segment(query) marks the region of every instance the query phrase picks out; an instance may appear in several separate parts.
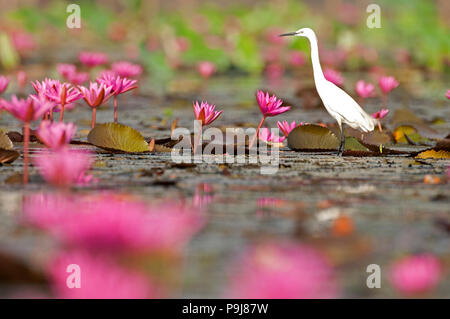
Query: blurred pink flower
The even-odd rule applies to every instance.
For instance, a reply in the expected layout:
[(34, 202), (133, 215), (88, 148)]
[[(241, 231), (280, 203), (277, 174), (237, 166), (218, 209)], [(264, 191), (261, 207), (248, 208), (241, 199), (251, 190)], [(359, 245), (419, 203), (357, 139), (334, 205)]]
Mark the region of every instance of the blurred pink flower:
[(213, 75), (214, 75), (217, 69), (215, 64), (211, 62), (205, 61), (201, 62), (200, 62), (197, 67), (197, 70), (202, 77), (206, 79), (209, 78)]
[(340, 86), (344, 83), (344, 79), (340, 73), (339, 72), (332, 69), (325, 69), (323, 73), (326, 80), (327, 80), (333, 83), (338, 86)]
[(87, 176), (86, 173), (91, 167), (94, 161), (93, 156), (88, 152), (62, 148), (55, 151), (44, 150), (44, 151), (35, 157), (34, 162), (37, 167), (39, 172), (45, 181), (56, 186), (66, 187), (78, 184), (80, 185), (88, 183), (92, 180), (92, 176)]
[(269, 93), (265, 93), (262, 91), (258, 90), (256, 94), (257, 101), (260, 109), (263, 114), (264, 117), (272, 117), (283, 113), (290, 110), (290, 106), (285, 107), (281, 107), (282, 103), (284, 102), (280, 99), (279, 99), (274, 95), (270, 97)]
[(111, 68), (114, 73), (122, 77), (131, 78), (135, 78), (141, 75), (142, 73), (142, 68), (140, 65), (131, 63), (126, 61), (119, 61), (121, 62), (116, 62), (112, 64)]
[(387, 109), (381, 109), (381, 110), (376, 112), (372, 114), (372, 117), (379, 120), (383, 119), (389, 112), (389, 110)]
[(410, 294), (426, 292), (432, 290), (439, 282), (441, 276), (442, 270), (439, 260), (431, 254), (419, 254), (421, 255), (409, 256), (395, 262), (392, 266), (390, 272), (390, 282), (400, 293)]
[(27, 81), (27, 75), (25, 71), (21, 70), (17, 72), (17, 81), (19, 86), (23, 88), (26, 85)]
[(290, 132), (298, 126), (299, 126), (303, 125), (303, 122), (298, 123), (298, 124), (294, 121), (292, 121), (289, 125), (289, 122), (285, 121), (280, 122), (279, 120), (277, 123), (277, 124), (279, 128), (287, 138)]
[(292, 51), (291, 53), (290, 51), (288, 62), (289, 60), (290, 65), (297, 67), (304, 65), (306, 62), (306, 60), (303, 53), (299, 51)]
[(276, 63), (271, 63), (266, 66), (265, 73), (267, 77), (271, 80), (275, 80), (275, 81), (279, 79), (283, 76), (284, 72), (285, 71), (283, 66), (281, 63), (275, 62)]
[(207, 183), (201, 183), (196, 186), (194, 197), (193, 200), (193, 206), (198, 208), (202, 208), (208, 205), (212, 202), (214, 198), (213, 189), (211, 185)]
[(4, 93), (6, 90), (10, 82), (10, 81), (9, 77), (1, 76), (0, 77), (0, 95)]
[(208, 104), (208, 102), (204, 101), (202, 101), (200, 105), (198, 101), (197, 101), (193, 103), (194, 115), (196, 120), (201, 121), (203, 126), (208, 125), (215, 121), (222, 113), (224, 111), (215, 111), (215, 105), (213, 104)]
[(47, 100), (47, 99), (34, 96), (30, 96), (26, 99), (19, 99), (14, 94), (11, 98), (11, 101), (3, 100), (3, 108), (13, 115), (15, 117), (20, 120), (24, 122), (29, 122), (37, 120), (41, 117), (47, 112), (54, 107), (54, 103)]
[[(448, 90), (447, 91), (446, 95), (447, 99), (450, 99), (450, 89)], [(1, 92), (1, 88), (0, 90)]]
[[(102, 255), (94, 255), (84, 252), (76, 251), (62, 253), (51, 259), (48, 265), (47, 271), (49, 274), (52, 289), (57, 298), (68, 299), (138, 299), (155, 298), (158, 294), (154, 284), (144, 275), (120, 266), (110, 257)], [(77, 266), (80, 272), (80, 287), (69, 287), (68, 280), (71, 273), (75, 274), (76, 268), (69, 268), (70, 265)], [(75, 284), (75, 280), (69, 283)]]
[(265, 36), (266, 40), (270, 43), (276, 45), (282, 45), (286, 44), (286, 40), (279, 36), (282, 32), (283, 34), (283, 30), (278, 28), (270, 28), (266, 31)]
[(24, 53), (28, 51), (33, 50), (36, 46), (35, 40), (34, 39), (31, 34), (23, 31), (13, 31), (11, 35), (13, 44), (16, 49), (19, 53)]
[(108, 60), (108, 56), (106, 54), (99, 52), (81, 52), (79, 55), (79, 59), (82, 64), (88, 67), (95, 67), (101, 65), (106, 64)]
[(109, 74), (103, 74), (103, 77), (97, 78), (97, 82), (108, 86), (112, 87), (111, 92), (114, 96), (114, 122), (118, 124), (118, 110), (117, 97), (118, 95), (129, 91), (137, 88), (137, 80), (132, 80)]
[(355, 86), (355, 90), (360, 97), (365, 98), (372, 97), (374, 96), (375, 88), (373, 84), (369, 83), (367, 83), (363, 80), (359, 80), (356, 84)]
[(388, 93), (395, 88), (398, 87), (399, 84), (395, 78), (391, 76), (384, 76), (380, 77), (378, 82), (379, 86), (384, 94), (386, 94)]
[(347, 58), (347, 53), (342, 49), (338, 48), (334, 50), (320, 49), (320, 56), (322, 61), (325, 66), (337, 67), (343, 64)]
[(40, 195), (26, 197), (24, 204), (24, 221), (48, 231), (64, 243), (68, 245), (100, 252), (111, 251), (130, 251), (137, 252), (170, 250), (168, 251), (176, 251), (182, 248), (204, 224), (205, 220), (202, 214), (193, 209), (172, 203), (156, 206), (148, 206), (145, 202), (121, 198), (110, 194), (91, 197), (65, 197), (65, 201), (61, 195), (44, 196)]
[(57, 71), (60, 75), (62, 77), (67, 80), (73, 74), (77, 72), (77, 69), (75, 65), (73, 64), (69, 64), (59, 63), (61, 64), (57, 64), (56, 69), (57, 67)]
[(59, 123), (48, 121), (42, 121), (38, 129), (37, 130), (37, 134), (39, 138), (47, 147), (55, 150), (65, 146), (69, 144), (76, 131), (76, 126), (72, 123), (67, 123), (59, 122)]
[(86, 82), (89, 81), (90, 78), (89, 73), (83, 72), (74, 72), (76, 73), (71, 73), (67, 78), (68, 81), (74, 85), (81, 85)]
[(338, 296), (338, 291), (333, 269), (327, 261), (319, 252), (312, 248), (291, 242), (271, 243), (270, 242), (257, 245), (243, 253), (232, 269), (231, 284), (227, 292), (227, 297), (243, 299), (287, 299), (334, 298)]
[[(187, 51), (189, 49), (190, 45), (190, 40), (185, 37), (178, 37), (176, 38), (176, 42), (179, 52), (181, 52), (182, 53)], [(159, 46), (159, 43), (158, 44)], [(148, 45), (147, 46), (148, 48)]]
[(261, 128), (259, 132), (259, 139), (267, 143), (281, 143), (285, 140), (285, 136), (281, 137), (271, 133), (271, 130), (268, 128)]

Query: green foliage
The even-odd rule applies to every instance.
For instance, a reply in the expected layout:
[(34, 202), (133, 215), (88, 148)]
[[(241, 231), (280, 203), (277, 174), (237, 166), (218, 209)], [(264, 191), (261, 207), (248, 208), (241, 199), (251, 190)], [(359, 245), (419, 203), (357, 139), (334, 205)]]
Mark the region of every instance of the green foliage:
[(20, 60), (19, 56), (12, 43), (11, 44), (11, 40), (9, 37), (6, 33), (0, 33), (0, 64), (6, 69), (13, 69), (19, 64)]

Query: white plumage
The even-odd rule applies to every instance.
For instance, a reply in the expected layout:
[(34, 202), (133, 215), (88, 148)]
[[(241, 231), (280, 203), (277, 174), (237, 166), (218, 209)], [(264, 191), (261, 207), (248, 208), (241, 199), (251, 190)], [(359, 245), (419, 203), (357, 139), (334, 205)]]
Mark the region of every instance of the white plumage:
[(340, 128), (341, 134), (341, 144), (339, 148), (338, 154), (342, 155), (344, 149), (345, 139), (342, 127), (344, 123), (355, 129), (365, 132), (373, 131), (376, 124), (376, 120), (366, 113), (350, 95), (333, 83), (325, 79), (320, 63), (317, 38), (313, 30), (309, 28), (303, 28), (295, 32), (283, 34), (280, 36), (298, 36), (305, 37), (309, 40), (311, 49), (311, 59), (313, 68), (315, 85), (318, 93), (327, 111), (337, 122)]

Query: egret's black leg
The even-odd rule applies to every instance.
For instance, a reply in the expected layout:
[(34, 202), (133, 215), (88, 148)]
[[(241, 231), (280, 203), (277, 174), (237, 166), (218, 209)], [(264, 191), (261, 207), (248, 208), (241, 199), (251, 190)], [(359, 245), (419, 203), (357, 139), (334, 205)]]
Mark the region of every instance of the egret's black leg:
[(341, 139), (340, 144), (337, 155), (340, 156), (342, 156), (344, 151), (345, 145), (345, 137), (342, 126), (340, 126)]

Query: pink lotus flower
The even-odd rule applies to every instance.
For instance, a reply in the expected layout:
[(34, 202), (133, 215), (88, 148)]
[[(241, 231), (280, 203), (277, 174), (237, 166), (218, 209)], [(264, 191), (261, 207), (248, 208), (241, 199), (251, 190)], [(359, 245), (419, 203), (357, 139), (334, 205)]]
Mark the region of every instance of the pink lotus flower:
[(0, 95), (4, 93), (6, 90), (10, 82), (10, 81), (9, 77), (1, 76), (0, 77)]
[[(447, 99), (450, 99), (450, 89), (448, 90), (447, 91), (446, 95)], [(1, 88), (0, 90), (1, 92)]]
[(259, 107), (264, 117), (272, 117), (283, 113), (290, 110), (290, 106), (284, 107), (280, 107), (283, 103), (282, 99), (278, 99), (274, 94), (271, 98), (268, 93), (264, 93), (264, 92), (258, 90), (256, 96)]
[(199, 73), (202, 77), (206, 79), (211, 77), (215, 73), (217, 69), (215, 64), (211, 62), (207, 61), (203, 61), (198, 64), (197, 69)]
[(334, 70), (330, 69), (325, 69), (323, 73), (326, 80), (327, 80), (333, 83), (338, 86), (340, 86), (344, 83), (344, 79), (340, 73)]
[(103, 53), (99, 52), (81, 52), (79, 55), (79, 59), (82, 64), (88, 67), (94, 67), (105, 64), (107, 63), (108, 59), (107, 55)]
[(67, 80), (74, 85), (81, 85), (86, 82), (89, 81), (90, 77), (88, 73), (84, 72), (77, 72), (70, 75)]
[[(55, 80), (51, 85), (46, 85), (46, 90), (45, 94), (47, 98), (56, 103), (60, 108), (61, 112), (60, 117), (60, 121), (63, 121), (65, 107), (72, 104), (83, 97), (79, 90), (67, 83), (61, 83)], [(58, 111), (59, 109), (54, 110)]]
[(57, 64), (56, 68), (61, 77), (62, 77), (67, 80), (71, 75), (76, 73), (77, 71), (77, 69), (75, 65), (73, 64), (66, 64), (60, 63), (62, 64)]
[(13, 44), (17, 51), (22, 54), (32, 50), (36, 47), (36, 44), (34, 39), (31, 34), (23, 31), (14, 31), (11, 35)]
[(198, 101), (197, 101), (193, 103), (194, 114), (196, 120), (201, 121), (202, 125), (208, 125), (215, 121), (222, 113), (224, 111), (215, 111), (215, 106), (216, 105), (212, 104), (211, 105), (206, 102), (202, 101), (200, 105)]
[(92, 180), (92, 176), (87, 176), (86, 173), (91, 167), (94, 160), (92, 156), (89, 152), (73, 150), (63, 148), (53, 152), (46, 150), (34, 158), (34, 162), (45, 181), (56, 186), (67, 187), (76, 184), (87, 184)]
[(259, 132), (259, 139), (267, 143), (282, 143), (285, 139), (285, 137), (280, 137), (275, 134), (272, 134), (271, 130), (268, 128), (261, 128)]
[(381, 109), (381, 110), (376, 112), (372, 114), (372, 117), (379, 120), (383, 119), (389, 112), (389, 110), (387, 109)]
[(92, 108), (92, 117), (91, 128), (94, 128), (96, 120), (96, 110), (98, 106), (99, 106), (109, 99), (111, 96), (112, 87), (104, 84), (99, 84), (95, 82), (91, 82), (89, 88), (83, 87), (79, 88), (82, 94), (84, 99), (88, 105)]
[(17, 81), (19, 85), (21, 88), (25, 87), (25, 86), (27, 82), (27, 76), (26, 72), (21, 70), (17, 72)]
[(355, 90), (358, 95), (363, 98), (367, 98), (375, 96), (374, 95), (375, 89), (374, 85), (370, 83), (366, 83), (365, 81), (361, 80), (360, 80), (356, 83), (355, 88)]
[(285, 71), (283, 66), (281, 63), (275, 62), (276, 63), (272, 63), (268, 64), (265, 70), (265, 73), (268, 78), (273, 81), (277, 81), (278, 80), (283, 76), (284, 72)]
[(129, 91), (137, 88), (137, 80), (130, 80), (126, 78), (122, 78), (122, 77), (109, 74), (104, 74), (103, 76), (97, 79), (98, 82), (107, 86), (111, 86), (112, 88), (111, 92), (114, 96), (114, 122), (118, 124), (118, 117), (117, 108), (118, 110), (117, 97), (118, 95)]
[(396, 289), (402, 293), (408, 294), (423, 293), (432, 290), (438, 283), (441, 277), (442, 269), (439, 260), (431, 254), (423, 254), (419, 255), (406, 257), (394, 263), (390, 272), (390, 282)]
[(48, 121), (42, 121), (37, 131), (37, 134), (39, 138), (47, 147), (55, 150), (63, 147), (69, 144), (76, 131), (76, 126), (72, 123), (68, 123), (66, 124), (61, 122), (55, 123)]
[(290, 106), (285, 107), (281, 107), (283, 100), (279, 99), (274, 95), (270, 98), (269, 93), (264, 93), (263, 91), (257, 90), (256, 94), (256, 98), (260, 109), (263, 115), (263, 117), (260, 123), (257, 128), (256, 133), (249, 145), (249, 148), (252, 148), (255, 142), (257, 137), (259, 136), (259, 132), (267, 116), (268, 117), (272, 117), (283, 113), (290, 110)]
[(30, 130), (29, 126), (30, 122), (38, 119), (54, 107), (54, 104), (42, 96), (40, 96), (37, 98), (28, 97), (27, 99), (19, 99), (14, 95), (13, 95), (10, 102), (3, 100), (1, 102), (3, 110), (4, 109), (11, 113), (13, 116), (24, 122), (24, 157), (23, 180), (24, 184), (28, 183), (28, 174), (29, 148)]
[(384, 77), (380, 77), (378, 83), (383, 93), (386, 94), (388, 93), (395, 88), (398, 87), (399, 84), (395, 78), (391, 76), (382, 76)]
[(317, 251), (311, 247), (299, 245), (291, 242), (283, 242), (278, 244), (274, 243), (263, 243), (246, 251), (238, 260), (232, 270), (231, 284), (227, 293), (228, 297), (242, 299), (289, 299), (332, 298), (337, 297), (338, 292), (333, 269), (324, 257)]
[(176, 205), (171, 203), (157, 206), (148, 206), (145, 202), (134, 200), (129, 200), (110, 194), (106, 194), (101, 196), (87, 197), (55, 195), (35, 195), (27, 198), (24, 202), (24, 222), (38, 227), (48, 231), (65, 244), (75, 247), (101, 252), (115, 252), (122, 251), (139, 253), (154, 251), (179, 251), (204, 224), (204, 217), (197, 211), (180, 205)]
[(277, 124), (279, 128), (287, 138), (289, 134), (289, 133), (298, 126), (304, 125), (303, 124), (303, 122), (302, 122), (298, 124), (294, 121), (292, 121), (289, 125), (289, 122), (285, 121), (282, 122), (278, 121)]
[(119, 61), (121, 62), (116, 62), (112, 64), (111, 68), (114, 73), (122, 77), (130, 78), (134, 78), (140, 76), (142, 73), (142, 68), (140, 65), (129, 63), (131, 62), (123, 61)]
[[(63, 253), (50, 260), (47, 271), (49, 274), (52, 289), (57, 298), (70, 299), (137, 299), (154, 298), (158, 295), (157, 290), (152, 282), (144, 275), (127, 269), (120, 266), (110, 257), (102, 255), (94, 255), (80, 251)], [(80, 275), (79, 287), (69, 287), (68, 280), (71, 273), (75, 274), (76, 269), (68, 266), (75, 265), (79, 267)], [(75, 280), (70, 284), (77, 284)]]
[(289, 55), (289, 60), (288, 60), (291, 66), (298, 67), (304, 65), (306, 62), (306, 60), (302, 52), (296, 51), (292, 51)]

